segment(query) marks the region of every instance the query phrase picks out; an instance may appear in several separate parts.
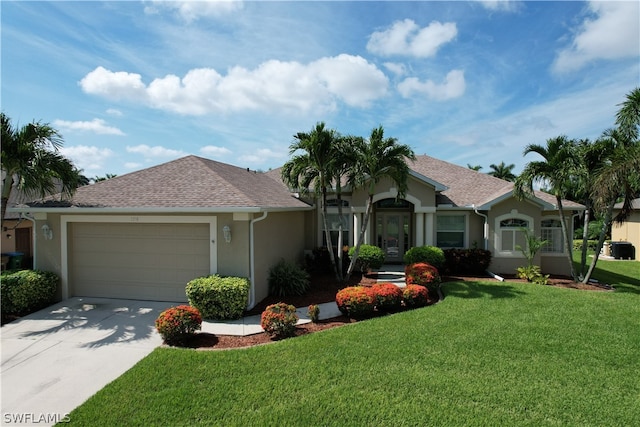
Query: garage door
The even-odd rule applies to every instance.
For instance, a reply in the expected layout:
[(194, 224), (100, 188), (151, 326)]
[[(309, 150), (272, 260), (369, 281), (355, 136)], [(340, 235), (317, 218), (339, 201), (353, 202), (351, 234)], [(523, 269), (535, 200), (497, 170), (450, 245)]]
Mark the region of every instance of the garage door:
[(161, 301), (186, 301), (185, 290), (186, 283), (194, 278), (208, 275), (210, 271), (209, 260), (209, 224), (73, 223), (70, 226), (69, 265), (70, 295), (75, 296), (85, 296), (152, 300)]

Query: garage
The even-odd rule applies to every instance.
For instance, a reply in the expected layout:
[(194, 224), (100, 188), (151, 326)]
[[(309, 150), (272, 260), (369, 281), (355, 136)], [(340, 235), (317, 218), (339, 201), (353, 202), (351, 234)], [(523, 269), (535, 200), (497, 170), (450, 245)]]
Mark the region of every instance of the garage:
[(153, 223), (68, 222), (68, 270), (69, 296), (82, 296), (139, 299), (159, 301), (186, 301), (185, 284), (192, 279), (210, 274), (211, 262), (210, 223)]

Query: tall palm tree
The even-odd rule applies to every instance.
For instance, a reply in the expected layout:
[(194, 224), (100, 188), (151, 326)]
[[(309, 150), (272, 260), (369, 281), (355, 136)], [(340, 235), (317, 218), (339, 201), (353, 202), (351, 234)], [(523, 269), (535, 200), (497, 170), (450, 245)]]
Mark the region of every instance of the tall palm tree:
[(561, 225), (566, 247), (568, 261), (572, 278), (577, 281), (576, 274), (572, 259), (572, 239), (568, 231), (565, 219), (566, 218), (562, 202), (570, 186), (570, 180), (575, 172), (575, 144), (573, 140), (569, 140), (565, 135), (546, 140), (546, 146), (531, 144), (525, 147), (524, 154), (537, 153), (545, 160), (541, 161), (533, 161), (527, 164), (520, 176), (516, 179), (514, 188), (516, 196), (520, 198), (533, 194), (533, 186), (534, 182), (547, 184), (550, 188), (550, 192), (554, 195), (561, 219)]
[(338, 268), (334, 254), (330, 231), (327, 219), (327, 194), (334, 178), (334, 165), (337, 134), (334, 130), (325, 128), (325, 122), (320, 122), (308, 133), (299, 132), (294, 137), (294, 141), (290, 146), (290, 153), (293, 157), (283, 165), (281, 174), (283, 181), (293, 190), (307, 193), (312, 190), (320, 201), (321, 213), (326, 241), (332, 266), (337, 280), (342, 281), (342, 268)]
[(4, 221), (8, 201), (14, 186), (27, 194), (42, 197), (57, 192), (59, 184), (63, 195), (71, 196), (79, 185), (80, 179), (80, 173), (69, 159), (65, 158), (59, 151), (63, 144), (63, 140), (59, 132), (48, 124), (33, 122), (19, 128), (12, 125), (10, 118), (3, 113), (0, 113), (2, 146), (0, 160), (2, 172), (1, 221)]
[(399, 144), (396, 138), (389, 137), (385, 138), (383, 126), (373, 129), (368, 140), (362, 139), (354, 139), (353, 146), (356, 160), (349, 174), (349, 182), (353, 188), (366, 187), (368, 194), (366, 209), (359, 236), (347, 273), (346, 280), (348, 280), (355, 266), (361, 245), (364, 239), (373, 206), (373, 200), (376, 185), (384, 178), (390, 178), (398, 188), (398, 199), (406, 194), (410, 169), (406, 160), (415, 160), (415, 152), (407, 145)]
[(487, 174), (504, 180), (514, 182), (517, 176), (511, 171), (515, 168), (515, 164), (506, 165), (503, 160), (499, 165), (493, 164), (489, 165), (492, 171), (487, 173)]
[(475, 171), (479, 171), (483, 168), (482, 167), (481, 165), (472, 165), (468, 163), (467, 166), (470, 169)]

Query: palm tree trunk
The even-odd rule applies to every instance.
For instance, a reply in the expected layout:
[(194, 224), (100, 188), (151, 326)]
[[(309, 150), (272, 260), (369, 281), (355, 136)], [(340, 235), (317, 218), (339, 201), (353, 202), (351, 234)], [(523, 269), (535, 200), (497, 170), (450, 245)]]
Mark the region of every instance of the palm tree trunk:
[(583, 278), (585, 275), (586, 262), (588, 247), (588, 240), (589, 230), (588, 230), (590, 219), (590, 203), (587, 202), (586, 205), (583, 227), (583, 239), (581, 255), (580, 273), (580, 278)]
[(6, 210), (8, 205), (8, 201), (13, 187), (14, 182), (13, 177), (8, 172), (3, 181), (1, 200), (1, 207), (0, 226), (4, 221), (6, 214)]
[(557, 204), (561, 219), (561, 225), (563, 234), (565, 238), (565, 242), (567, 250), (567, 258), (569, 263), (571, 276), (575, 282), (577, 281), (577, 277), (573, 263), (572, 250), (573, 246), (572, 244), (572, 240), (569, 235), (566, 223), (565, 222), (565, 216), (561, 198), (559, 195), (556, 195)]
[(333, 251), (333, 247), (331, 239), (331, 234), (328, 225), (327, 217), (326, 196), (326, 190), (327, 189), (323, 188), (322, 195), (322, 208), (321, 210), (322, 214), (323, 226), (331, 263), (336, 279), (341, 283), (341, 274), (339, 274), (336, 262), (335, 255)]
[(588, 283), (594, 270), (598, 260), (600, 252), (602, 248), (606, 235), (607, 230), (611, 224), (613, 215), (613, 210), (615, 203), (615, 199), (612, 199), (609, 204), (606, 212), (605, 217), (598, 241), (598, 246), (597, 244), (596, 250), (588, 271), (581, 281), (585, 284)]
[(373, 204), (373, 195), (370, 194), (367, 201), (367, 206), (365, 212), (365, 216), (361, 228), (359, 235), (358, 241), (355, 248), (352, 256), (350, 262), (345, 279), (346, 282), (348, 282), (355, 267), (356, 262), (358, 257), (360, 248), (364, 239), (365, 234), (368, 227), (368, 224)]

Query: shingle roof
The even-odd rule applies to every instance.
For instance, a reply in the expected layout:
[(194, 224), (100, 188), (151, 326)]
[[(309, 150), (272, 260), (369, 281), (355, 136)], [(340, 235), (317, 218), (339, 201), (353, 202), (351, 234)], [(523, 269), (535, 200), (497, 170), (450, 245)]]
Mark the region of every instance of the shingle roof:
[[(68, 206), (107, 208), (238, 208), (289, 209), (304, 208), (309, 206), (295, 198), (278, 183), (271, 179), (265, 179), (265, 174), (191, 155), (173, 161), (78, 188)], [(30, 203), (29, 206), (52, 206), (48, 203)]]

